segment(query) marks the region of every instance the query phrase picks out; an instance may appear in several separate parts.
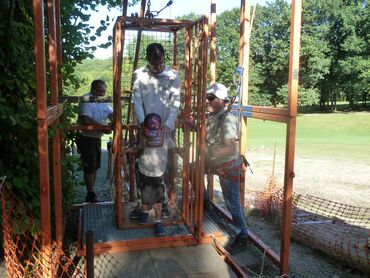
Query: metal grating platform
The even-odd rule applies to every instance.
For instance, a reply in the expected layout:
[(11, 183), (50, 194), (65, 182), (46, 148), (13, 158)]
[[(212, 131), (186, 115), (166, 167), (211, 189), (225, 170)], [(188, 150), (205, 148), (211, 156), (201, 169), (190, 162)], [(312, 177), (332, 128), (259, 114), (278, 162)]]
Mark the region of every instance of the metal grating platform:
[(206, 235), (218, 233), (221, 233), (222, 237), (228, 235), (224, 233), (220, 228), (212, 219), (207, 213), (204, 213), (203, 216), (203, 234)]
[[(151, 238), (156, 237), (153, 228), (149, 228), (125, 229), (121, 230), (117, 228), (114, 208), (114, 204), (96, 204), (92, 205), (88, 205), (83, 207), (83, 235), (87, 231), (92, 230), (94, 233), (94, 242), (97, 243), (132, 240), (137, 239)], [(166, 236), (189, 235), (190, 233), (185, 225), (174, 225), (170, 226), (164, 226)], [(85, 237), (83, 236), (83, 243), (85, 243)]]

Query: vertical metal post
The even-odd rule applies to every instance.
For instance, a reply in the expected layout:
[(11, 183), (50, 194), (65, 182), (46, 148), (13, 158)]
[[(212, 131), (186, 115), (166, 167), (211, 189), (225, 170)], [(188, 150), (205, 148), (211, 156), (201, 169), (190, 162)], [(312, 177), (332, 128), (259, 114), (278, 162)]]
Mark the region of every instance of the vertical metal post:
[(287, 127), (286, 140), (285, 166), (284, 181), (283, 206), (282, 219), (282, 234), (280, 258), (280, 274), (287, 274), (288, 270), (290, 246), (290, 236), (292, 216), (292, 195), (293, 189), (294, 167), (295, 143), (296, 122), (297, 110), (298, 79), (299, 63), (300, 41), (301, 26), (302, 0), (293, 0), (292, 3), (291, 31), (290, 36), (290, 49), (289, 70), (288, 93), (288, 103), (289, 119)]
[(51, 249), (50, 251), (51, 235), (50, 202), (49, 166), (48, 143), (48, 134), (46, 116), (47, 105), (46, 86), (45, 46), (44, 35), (44, 11), (43, 0), (33, 0), (34, 26), (34, 48), (35, 54), (36, 76), (37, 104), (37, 119), (38, 123), (37, 127), (38, 141), (39, 169), (40, 208), (41, 212), (41, 224), (42, 258), (44, 267), (43, 271), (46, 276), (51, 275), (50, 259)]
[[(248, 0), (241, 0), (240, 23), (240, 51), (239, 64), (243, 69), (243, 74), (242, 79), (240, 99), (238, 100), (241, 104), (242, 108), (248, 104), (248, 92), (249, 70), (249, 57), (250, 41), (249, 37), (250, 21), (250, 5)], [(247, 148), (247, 119), (240, 116), (241, 118), (240, 129), (241, 127), (241, 138), (239, 138), (239, 153), (246, 156)], [(244, 208), (245, 202), (245, 181), (243, 178), (240, 183), (240, 187), (241, 203)]]
[(115, 154), (114, 170), (115, 184), (116, 195), (115, 202), (117, 214), (117, 224), (119, 228), (122, 228), (123, 223), (122, 200), (122, 177), (121, 173), (122, 159), (122, 125), (121, 118), (122, 120), (121, 97), (121, 83), (122, 67), (123, 37), (122, 27), (123, 25), (122, 21), (117, 21), (115, 27), (115, 32), (114, 30), (115, 37), (114, 44), (115, 44), (113, 76), (113, 86), (114, 116), (114, 138), (113, 142), (112, 149)]
[(122, 14), (123, 16), (127, 16), (128, 2), (128, 0), (124, 0), (123, 3)]
[(58, 82), (58, 91), (59, 97), (62, 93), (62, 75), (61, 71), (62, 59), (62, 49), (61, 40), (62, 42), (61, 35), (61, 28), (60, 9), (60, 0), (55, 0), (55, 16), (56, 22), (55, 20), (56, 26), (56, 30), (57, 58), (57, 62)]
[(86, 247), (86, 266), (87, 278), (94, 278), (94, 235), (93, 231), (90, 230), (85, 233)]
[[(183, 160), (184, 162), (182, 176), (183, 180), (182, 195), (182, 218), (185, 223), (189, 222), (188, 212), (189, 206), (189, 175), (190, 169), (189, 165), (190, 151), (190, 128), (189, 124), (185, 122), (184, 125), (184, 139), (183, 147), (184, 145)], [(191, 59), (192, 51), (191, 53), (192, 31), (192, 27), (187, 27), (186, 30), (185, 60), (185, 65), (184, 98), (185, 103), (184, 106), (184, 118), (189, 120), (191, 111), (191, 103), (192, 95), (191, 97), (192, 79), (192, 70), (191, 72), (192, 64)]]
[[(216, 44), (217, 40), (216, 35), (216, 22), (217, 18), (216, 7), (216, 0), (211, 0), (211, 8), (210, 13), (211, 13), (210, 17), (211, 35), (210, 57), (210, 84), (216, 82)], [(207, 188), (208, 198), (211, 202), (213, 200), (214, 182), (214, 176), (213, 174), (209, 174), (208, 176), (207, 174)]]
[[(55, 4), (55, 0), (48, 0), (48, 46), (49, 56), (50, 78), (51, 105), (58, 105), (58, 67), (56, 23)], [(58, 127), (53, 137), (53, 170), (54, 192), (55, 219), (56, 235), (56, 239), (59, 245), (63, 244), (62, 243), (62, 202), (61, 179), (60, 154), (60, 131)], [(59, 120), (56, 120), (55, 124), (59, 124)]]
[[(207, 67), (208, 45), (208, 18), (204, 16), (204, 20), (201, 22), (203, 30), (203, 35), (201, 43), (202, 48), (200, 48), (201, 53), (202, 57), (202, 65), (198, 69), (202, 71), (201, 74), (201, 79), (198, 79), (201, 85), (201, 90), (197, 92), (201, 98), (201, 102), (199, 102), (198, 105), (201, 103), (201, 123), (206, 123), (206, 115), (205, 111), (206, 99), (207, 75)], [(202, 243), (203, 236), (202, 238), (203, 214), (204, 180), (205, 159), (204, 154), (206, 133), (205, 124), (202, 124), (200, 132), (200, 154), (199, 152), (200, 160), (200, 164), (199, 171), (200, 177), (198, 191), (199, 201), (198, 230), (198, 234), (199, 242)]]
[(173, 40), (173, 63), (172, 68), (177, 70), (177, 32), (173, 32), (174, 37)]
[(210, 57), (210, 82), (211, 84), (215, 82), (216, 80), (216, 20), (217, 16), (216, 11), (216, 0), (211, 0), (211, 14), (210, 18), (211, 32), (211, 38)]

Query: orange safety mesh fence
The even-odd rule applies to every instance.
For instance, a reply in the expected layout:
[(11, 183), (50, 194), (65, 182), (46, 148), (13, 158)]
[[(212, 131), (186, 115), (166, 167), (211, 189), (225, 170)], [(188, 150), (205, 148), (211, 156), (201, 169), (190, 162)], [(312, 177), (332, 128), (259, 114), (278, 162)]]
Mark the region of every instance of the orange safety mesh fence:
[[(67, 254), (54, 240), (47, 248), (43, 247), (41, 243), (41, 235), (39, 232), (39, 221), (33, 218), (24, 205), (5, 185), (0, 192), (2, 204), (3, 227), (4, 243), (4, 256), (6, 269), (9, 277), (46, 277), (50, 276), (57, 277), (84, 277), (84, 267), (77, 266), (78, 258)], [(46, 258), (44, 254), (50, 254)]]
[[(39, 230), (39, 221), (34, 218), (26, 209), (22, 202), (4, 185), (0, 191), (2, 206), (3, 222), (2, 220), (4, 239), (4, 253), (5, 265), (8, 277), (20, 278), (29, 277), (35, 278), (42, 277), (61, 277), (65, 278), (72, 277), (86, 277), (86, 258), (77, 256), (77, 243), (61, 247), (54, 240), (48, 248), (42, 250), (41, 237)], [(120, 258), (113, 254), (106, 253), (94, 256), (94, 277), (123, 277), (123, 272), (125, 268), (120, 261)], [(50, 254), (46, 260), (42, 254)]]
[[(293, 193), (292, 232), (291, 234), (293, 239), (314, 248), (363, 270), (370, 271), (369, 241), (370, 233), (370, 208), (357, 207), (340, 203), (309, 195), (304, 195)], [(251, 208), (260, 210), (262, 215), (266, 217), (274, 215), (282, 216), (283, 190), (275, 188), (268, 188), (264, 191), (251, 191), (247, 192), (247, 205)]]

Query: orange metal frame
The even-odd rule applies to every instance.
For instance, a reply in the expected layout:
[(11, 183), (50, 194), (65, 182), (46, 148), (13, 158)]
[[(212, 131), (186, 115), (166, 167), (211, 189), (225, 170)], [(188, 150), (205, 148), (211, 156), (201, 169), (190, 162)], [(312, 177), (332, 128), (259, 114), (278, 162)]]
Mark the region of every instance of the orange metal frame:
[[(192, 33), (192, 26), (196, 23), (189, 21), (170, 20), (129, 17), (124, 16), (117, 19), (114, 30), (115, 38), (114, 42), (113, 69), (114, 86), (113, 84), (114, 104), (118, 107), (122, 106), (120, 102), (121, 90), (121, 78), (122, 56), (124, 44), (124, 30), (137, 30), (140, 36), (142, 30), (159, 31), (173, 32), (174, 36), (174, 47), (176, 47), (176, 32), (186, 27), (186, 59), (185, 74), (188, 78), (185, 78), (185, 98), (191, 95), (191, 83), (188, 82), (192, 77), (191, 62), (192, 49), (190, 45)], [(113, 156), (116, 158), (114, 164), (116, 168), (114, 180), (117, 196), (115, 201), (117, 224), (120, 229), (125, 228), (123, 221), (122, 201), (121, 190), (122, 178), (120, 174), (121, 160), (122, 141), (121, 134), (122, 134), (121, 115), (114, 114), (115, 123), (115, 127), (113, 139)], [(200, 20), (206, 30), (202, 30), (203, 41), (201, 55), (198, 60), (197, 71), (198, 75), (197, 79), (201, 85), (197, 90), (198, 94), (198, 98), (201, 97), (205, 98), (206, 80), (207, 72), (208, 27), (208, 23), (207, 18)], [(190, 219), (188, 214), (189, 212), (188, 207), (191, 206), (187, 198), (183, 198), (183, 217), (182, 221), (192, 228), (197, 222), (198, 239), (202, 239), (201, 232), (201, 222), (202, 215), (198, 213), (199, 209), (192, 209)], [(204, 149), (204, 140), (200, 142), (201, 138), (205, 138), (204, 134), (197, 137), (199, 142), (199, 152)], [(135, 51), (134, 70), (137, 65), (138, 51)], [(199, 167), (204, 164), (203, 155), (200, 155)], [(198, 188), (195, 196), (201, 196), (198, 183), (194, 188)], [(174, 63), (176, 66), (176, 50), (174, 50)], [(185, 104), (185, 110), (190, 109), (189, 104)], [(205, 113), (203, 119), (199, 119), (199, 122), (204, 122), (205, 118)], [(126, 127), (126, 132), (130, 128), (129, 122)], [(197, 101), (200, 103), (205, 103), (205, 99)], [(184, 196), (190, 195), (185, 191)], [(196, 221), (191, 222), (195, 216)], [(187, 146), (185, 134), (185, 146)], [(204, 127), (201, 132), (205, 133)], [(199, 108), (204, 111), (204, 107)], [(202, 116), (202, 113), (197, 114)]]
[[(253, 243), (268, 256), (275, 265), (279, 266), (281, 274), (287, 274), (288, 270), (290, 243), (290, 235), (292, 215), (292, 192), (294, 173), (295, 132), (296, 128), (297, 105), (298, 83), (299, 59), (302, 0), (292, 0), (291, 32), (290, 37), (289, 81), (288, 79), (288, 109), (283, 109), (248, 106), (249, 57), (250, 41), (250, 10), (249, 1), (241, 0), (240, 27), (240, 55), (239, 64), (244, 70), (242, 85), (243, 93), (240, 100), (242, 102), (244, 119), (242, 126), (242, 134), (240, 146), (240, 152), (245, 155), (247, 143), (246, 137), (247, 125), (247, 117), (285, 123), (287, 125), (286, 140), (285, 166), (284, 179), (283, 212), (282, 225), (281, 229), (282, 235), (280, 254), (279, 256), (269, 248), (250, 231), (249, 232), (250, 238)], [(242, 196), (244, 196), (244, 185), (241, 185)]]
[[(50, 105), (47, 104), (46, 71), (44, 20), (44, 1), (40, 0), (33, 1), (35, 39), (34, 46), (36, 66), (37, 113), (37, 124), (39, 163), (40, 190), (41, 225), (42, 245), (42, 260), (48, 262), (50, 257), (51, 232), (50, 179), (48, 137), (48, 127), (59, 124), (59, 118), (63, 110), (63, 106), (58, 103), (58, 93), (61, 92), (61, 74), (60, 70), (61, 58), (60, 19), (59, 0), (47, 0), (48, 13), (48, 53), (50, 69), (50, 87), (51, 101)], [(55, 223), (56, 239), (58, 244), (62, 245), (62, 208), (61, 177), (60, 162), (61, 138), (59, 128), (56, 132), (52, 139), (53, 161), (52, 167), (54, 186), (55, 212)], [(50, 268), (45, 267), (45, 274), (49, 275)]]
[[(240, 66), (244, 68), (243, 83), (243, 95), (241, 99), (246, 116), (242, 126), (241, 153), (246, 154), (246, 129), (247, 117), (281, 122), (287, 124), (284, 185), (282, 231), (281, 251), (279, 257), (251, 233), (251, 238), (258, 248), (265, 251), (267, 255), (280, 269), (281, 274), (286, 274), (288, 270), (290, 239), (292, 199), (292, 190), (294, 174), (295, 131), (296, 127), (298, 80), (301, 16), (302, 0), (292, 0), (292, 7), (288, 92), (288, 109), (282, 109), (248, 106), (248, 78), (250, 27), (250, 18), (249, 1), (241, 0), (240, 32)], [(47, 104), (45, 36), (44, 17), (44, 0), (33, 0), (35, 41), (34, 45), (36, 69), (38, 140), (42, 242), (45, 251), (42, 256), (46, 262), (50, 256), (49, 252), (51, 239), (50, 171), (49, 167), (48, 128), (58, 124), (63, 110), (63, 105), (59, 103), (58, 98), (62, 91), (61, 57), (60, 0), (47, 0), (48, 44), (48, 49), (50, 80), (50, 105)], [(123, 29), (153, 30), (167, 32), (174, 32), (185, 27), (187, 31), (186, 41), (190, 43), (191, 35), (191, 22), (171, 20), (135, 18), (134, 23), (130, 22), (130, 18), (122, 17), (117, 21), (114, 31), (114, 58), (113, 62), (114, 90), (114, 139), (112, 148), (115, 155), (115, 179), (117, 194), (116, 204), (121, 204), (121, 188), (122, 178), (119, 173), (122, 162), (120, 153), (122, 149), (121, 96), (121, 84), (122, 50), (124, 39)], [(60, 159), (63, 148), (62, 137), (58, 128), (52, 139), (53, 173), (55, 208), (55, 223), (56, 239), (58, 244), (62, 244), (62, 206)], [(202, 242), (202, 206), (202, 188), (204, 168), (202, 150), (204, 146), (205, 128), (201, 127), (196, 147), (200, 148), (199, 167), (197, 173), (197, 180), (201, 182), (196, 188), (196, 194), (199, 198), (193, 209), (196, 224), (195, 235), (198, 242)], [(184, 237), (176, 240), (169, 238), (165, 240), (141, 240), (133, 244), (134, 248), (171, 246), (195, 243), (193, 238)], [(185, 98), (187, 104), (195, 100), (199, 103), (205, 103), (205, 95), (199, 95), (197, 100), (191, 98), (192, 82), (191, 48), (187, 45), (186, 52), (186, 65)], [(212, 22), (211, 31), (211, 82), (216, 81), (215, 70), (215, 1), (212, 0), (211, 11)], [(207, 61), (207, 47), (206, 43), (195, 67), (200, 67), (198, 72), (199, 76), (206, 76), (208, 70), (198, 62), (202, 59)], [(116, 205), (118, 226), (122, 228), (122, 205)], [(200, 82), (195, 89), (205, 92), (206, 82)], [(189, 169), (185, 167), (183, 177), (189, 181)], [(200, 123), (205, 121), (205, 114), (198, 113)], [(188, 209), (183, 210), (183, 219), (188, 219)], [(142, 1), (142, 7), (141, 16), (143, 16), (146, 1)], [(208, 31), (207, 26), (203, 34), (208, 41)], [(182, 156), (189, 161), (189, 154), (185, 151)], [(124, 14), (127, 10), (127, 1), (124, 1)], [(103, 127), (91, 126), (83, 128), (96, 129)], [(190, 112), (190, 108), (185, 108), (185, 115)], [(183, 198), (189, 199), (185, 192)], [(123, 19), (129, 20), (123, 25)], [(242, 189), (244, 197), (244, 183)], [(188, 129), (185, 124), (184, 131)], [(190, 140), (184, 139), (189, 144)], [(146, 24), (150, 21), (150, 27)]]

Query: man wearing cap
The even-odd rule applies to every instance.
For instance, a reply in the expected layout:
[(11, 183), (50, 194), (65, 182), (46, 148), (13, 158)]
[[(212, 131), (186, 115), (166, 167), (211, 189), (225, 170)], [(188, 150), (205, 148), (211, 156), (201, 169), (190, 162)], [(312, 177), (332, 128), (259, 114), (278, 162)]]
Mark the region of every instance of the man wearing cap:
[(248, 231), (243, 208), (240, 201), (240, 181), (241, 161), (236, 141), (238, 136), (238, 121), (237, 117), (228, 111), (226, 105), (229, 101), (227, 94), (228, 90), (225, 86), (219, 83), (214, 83), (209, 88), (206, 95), (206, 108), (209, 113), (206, 123), (206, 145), (205, 154), (208, 167), (210, 167), (211, 172), (219, 176), (223, 195), (226, 206), (233, 218), (233, 223), (239, 230), (239, 232), (233, 241), (224, 248), (231, 254), (235, 254), (244, 250), (247, 244)]

